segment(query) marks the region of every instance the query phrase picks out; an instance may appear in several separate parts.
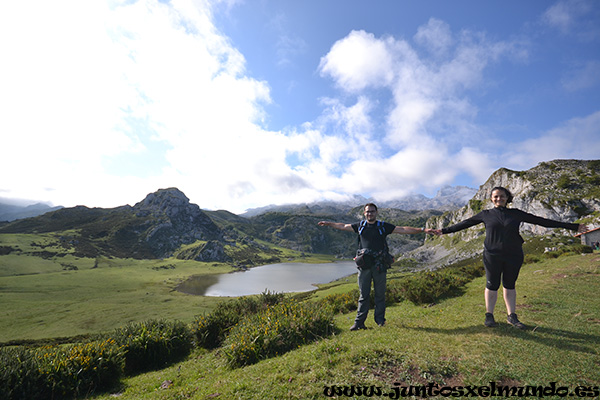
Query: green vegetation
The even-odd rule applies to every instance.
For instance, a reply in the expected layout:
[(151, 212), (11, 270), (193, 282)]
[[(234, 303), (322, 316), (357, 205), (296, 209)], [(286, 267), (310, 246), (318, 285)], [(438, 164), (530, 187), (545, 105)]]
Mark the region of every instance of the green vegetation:
[(197, 316), (193, 324), (193, 334), (195, 338), (197, 346), (210, 349), (220, 346), (227, 337), (227, 332), (241, 321), (246, 315), (253, 315), (265, 310), (281, 302), (284, 298), (283, 294), (275, 293), (265, 292), (257, 297), (252, 297), (244, 296), (232, 301), (219, 303), (215, 309), (207, 315)]
[(261, 360), (270, 358), (280, 355), (321, 338), (329, 336), (333, 331), (333, 314), (327, 309), (310, 302), (300, 302), (290, 299), (272, 306), (261, 312), (245, 318), (230, 330), (223, 345), (223, 350), (227, 364), (231, 367), (241, 367), (253, 364)]
[[(334, 315), (351, 310), (350, 303), (356, 304), (357, 296), (354, 289), (350, 294), (330, 295), (319, 301), (303, 301), (279, 294), (264, 293), (256, 297), (243, 297), (218, 306), (208, 317), (198, 317), (191, 327), (179, 321), (152, 320), (127, 326), (84, 342), (65, 346), (58, 345), (33, 348), (10, 347), (0, 350), (0, 359), (4, 360), (4, 369), (0, 377), (1, 396), (8, 399), (26, 399), (35, 395), (49, 398), (78, 396), (111, 388), (117, 383), (119, 377), (162, 368), (187, 356), (193, 346), (192, 337), (196, 346), (207, 348), (220, 347), (226, 363), (229, 367), (236, 368), (247, 366), (265, 359), (273, 358), (339, 332), (333, 322)], [(454, 293), (474, 277), (481, 275), (481, 268), (471, 266), (397, 277), (388, 290), (388, 304), (394, 304), (406, 298), (416, 304), (436, 301)]]
[(65, 346), (51, 346), (33, 349), (21, 347), (0, 349), (0, 398), (8, 400), (17, 399), (35, 399), (72, 398), (90, 393), (109, 389), (115, 386), (121, 377), (125, 351), (112, 339)]
[[(599, 255), (565, 237), (533, 237), (525, 243), (530, 263), (523, 268), (519, 282), (519, 317), (533, 329), (521, 332), (502, 323), (502, 304), (499, 300), (497, 318), (501, 324), (496, 330), (483, 327), (482, 289), (485, 283), (479, 258), (436, 271), (409, 272), (410, 260), (390, 272), (387, 295), (388, 317), (386, 327), (348, 333), (358, 298), (355, 279), (346, 279), (322, 286), (317, 291), (295, 295), (269, 294), (226, 300), (184, 295), (174, 290), (178, 282), (193, 274), (209, 275), (232, 270), (230, 266), (174, 259), (158, 260), (87, 259), (69, 255), (47, 257), (53, 248), (52, 236), (2, 235), (0, 245), (13, 249), (0, 257), (0, 301), (9, 305), (1, 315), (5, 346), (0, 350), (2, 398), (30, 398), (30, 393), (41, 393), (48, 398), (67, 397), (109, 399), (114, 392), (122, 399), (231, 398), (255, 399), (274, 398), (322, 399), (324, 388), (333, 385), (374, 385), (389, 389), (395, 384), (483, 385), (493, 381), (509, 385), (544, 385), (553, 381), (569, 386), (599, 384), (600, 374), (598, 370), (600, 337), (600, 299), (592, 295), (600, 289)], [(90, 317), (111, 320), (81, 328)], [(15, 275), (24, 260), (28, 260), (27, 275)], [(557, 251), (543, 254), (544, 247), (557, 246)], [(31, 255), (42, 247), (49, 252), (38, 255)], [(77, 267), (66, 271), (65, 264)], [(37, 313), (33, 319), (25, 313)]]
[[(101, 257), (87, 258), (63, 253), (54, 234), (0, 234), (0, 246), (12, 249), (8, 254), (0, 255), (0, 302), (4, 305), (0, 317), (0, 343), (21, 343), (43, 339), (53, 339), (105, 332), (124, 326), (131, 322), (141, 322), (150, 319), (162, 319), (192, 321), (195, 316), (211, 312), (222, 299), (214, 297), (190, 296), (176, 290), (178, 285), (193, 275), (210, 277), (216, 274), (226, 273), (236, 270), (229, 265), (221, 263), (206, 263), (189, 260), (169, 259), (142, 260)], [(331, 256), (304, 256), (291, 250), (271, 246), (268, 251), (277, 250), (280, 257), (287, 261), (326, 262), (333, 260)], [(263, 258), (268, 259), (273, 254), (264, 252)]]
[(563, 189), (564, 189), (568, 188), (571, 184), (571, 180), (568, 175), (564, 174), (562, 174), (558, 179), (556, 184), (558, 188)]
[(57, 345), (34, 348), (14, 347), (0, 349), (0, 360), (3, 367), (0, 373), (0, 398), (9, 400), (14, 399), (41, 399), (82, 397), (94, 392), (113, 388), (124, 374), (129, 375), (164, 367), (187, 356), (192, 348), (189, 329), (186, 325), (180, 322), (161, 321), (153, 320), (138, 324), (131, 324), (112, 333), (84, 343), (71, 344), (65, 346)]
[(473, 199), (469, 200), (469, 208), (475, 213), (479, 213), (483, 208), (483, 202), (480, 200)]
[[(268, 358), (248, 366), (232, 369), (222, 351), (194, 350), (187, 360), (162, 370), (125, 378), (117, 391), (120, 399), (236, 398), (243, 399), (322, 399), (325, 387), (346, 385), (377, 386), (389, 391), (397, 383), (403, 385), (426, 385), (431, 382), (441, 385), (487, 385), (491, 381), (510, 386), (542, 386), (554, 382), (574, 390), (576, 386), (598, 386), (600, 378), (598, 349), (600, 345), (600, 299), (594, 295), (600, 288), (599, 258), (597, 254), (569, 255), (524, 266), (519, 282), (518, 314), (530, 328), (525, 331), (516, 330), (502, 321), (503, 305), (499, 301), (497, 315), (500, 325), (492, 329), (483, 327), (482, 290), (485, 278), (476, 278), (464, 287), (464, 293), (459, 297), (448, 297), (426, 307), (403, 301), (388, 308), (388, 320), (385, 327), (356, 332), (347, 331), (354, 313), (335, 314), (333, 321), (340, 329), (335, 335), (323, 337), (314, 342), (273, 358)], [(114, 398), (109, 394), (102, 394), (97, 399)]]

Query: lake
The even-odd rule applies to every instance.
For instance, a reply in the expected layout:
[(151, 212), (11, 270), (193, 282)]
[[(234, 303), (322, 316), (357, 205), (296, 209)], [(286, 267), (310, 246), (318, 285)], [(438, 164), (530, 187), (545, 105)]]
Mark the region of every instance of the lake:
[(286, 263), (272, 264), (253, 268), (243, 271), (226, 274), (193, 276), (178, 285), (177, 290), (184, 293), (197, 295), (231, 297), (259, 294), (267, 291), (280, 293), (285, 292), (302, 292), (314, 290), (316, 284), (328, 283), (357, 272), (356, 264), (352, 261), (316, 264), (298, 263)]

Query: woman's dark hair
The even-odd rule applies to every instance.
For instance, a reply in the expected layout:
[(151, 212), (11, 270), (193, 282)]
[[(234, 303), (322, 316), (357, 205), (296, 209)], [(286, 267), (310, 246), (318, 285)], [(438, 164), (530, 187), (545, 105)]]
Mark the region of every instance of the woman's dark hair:
[(507, 197), (507, 204), (512, 202), (513, 200), (513, 196), (511, 192), (507, 189), (503, 187), (497, 186), (492, 189), (490, 193), (490, 198), (491, 196), (491, 195), (494, 191), (499, 190), (504, 191)]

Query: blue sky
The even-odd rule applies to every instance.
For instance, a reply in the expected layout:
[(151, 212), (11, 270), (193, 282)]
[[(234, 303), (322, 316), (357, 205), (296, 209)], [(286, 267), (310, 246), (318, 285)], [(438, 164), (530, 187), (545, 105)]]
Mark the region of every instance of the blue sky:
[(480, 186), (500, 166), (520, 171), (552, 159), (600, 159), (600, 3), (592, 0), (526, 1), (307, 1), (267, 0), (245, 1), (57, 1), (5, 2), (0, 8), (0, 129), (2, 147), (0, 197), (44, 201), (65, 206), (113, 207), (135, 203), (160, 188), (177, 187), (202, 208), (239, 212), (263, 205), (348, 199), (357, 194), (385, 201), (415, 192), (433, 196), (442, 185)]

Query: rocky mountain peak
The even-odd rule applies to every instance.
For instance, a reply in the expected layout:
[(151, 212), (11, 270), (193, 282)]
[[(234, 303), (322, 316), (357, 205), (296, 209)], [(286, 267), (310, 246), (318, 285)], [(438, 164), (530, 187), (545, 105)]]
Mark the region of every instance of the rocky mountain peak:
[(149, 194), (132, 208), (138, 217), (144, 217), (151, 216), (153, 220), (153, 226), (145, 232), (145, 241), (153, 248), (155, 253), (164, 256), (170, 255), (176, 249), (183, 244), (190, 244), (197, 240), (215, 240), (222, 239), (223, 233), (205, 213), (196, 204), (192, 204), (182, 191), (176, 188), (161, 189)]
[(195, 204), (191, 204), (189, 200), (183, 192), (176, 188), (168, 188), (166, 189), (160, 189), (153, 193), (148, 194), (141, 202), (139, 202), (133, 207), (136, 212), (143, 214), (149, 213), (154, 214), (164, 214), (169, 217), (173, 217), (181, 213), (189, 214), (191, 217), (195, 217), (201, 214), (199, 206)]
[[(540, 163), (535, 167), (525, 171), (515, 171), (505, 168), (501, 168), (494, 172), (480, 188), (467, 205), (460, 209), (431, 220), (430, 224), (435, 227), (447, 226), (470, 217), (483, 209), (491, 208), (490, 196), (493, 188), (499, 186), (507, 188), (513, 194), (514, 199), (510, 206), (549, 219), (571, 222), (600, 211), (600, 192), (598, 188), (600, 183), (600, 160), (554, 160)], [(523, 224), (522, 231), (538, 234), (546, 233), (550, 229), (528, 224)]]

